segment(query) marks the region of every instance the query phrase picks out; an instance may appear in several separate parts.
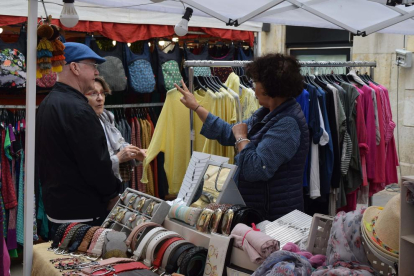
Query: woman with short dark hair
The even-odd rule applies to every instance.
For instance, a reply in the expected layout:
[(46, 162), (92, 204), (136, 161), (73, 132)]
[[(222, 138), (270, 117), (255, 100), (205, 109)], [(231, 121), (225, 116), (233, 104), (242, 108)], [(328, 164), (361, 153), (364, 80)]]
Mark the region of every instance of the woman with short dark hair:
[(302, 93), (304, 85), (300, 70), (300, 65), (295, 58), (279, 54), (268, 54), (255, 60), (246, 66), (246, 74), (254, 81), (256, 97), (262, 107), (253, 114), (250, 118), (239, 124), (231, 125), (211, 113), (198, 104), (183, 82), (182, 83), (183, 88), (175, 86), (183, 95), (181, 102), (187, 107), (195, 111), (204, 124), (200, 134), (210, 139), (218, 140), (220, 144), (227, 146), (234, 145), (238, 153), (235, 159), (239, 168), (236, 178), (240, 192), (247, 206), (252, 207), (263, 213), (266, 219), (272, 221), (296, 209), (302, 212), (304, 208), (302, 183), (306, 159), (309, 148), (309, 133), (305, 118), (300, 105), (296, 102), (295, 98)]

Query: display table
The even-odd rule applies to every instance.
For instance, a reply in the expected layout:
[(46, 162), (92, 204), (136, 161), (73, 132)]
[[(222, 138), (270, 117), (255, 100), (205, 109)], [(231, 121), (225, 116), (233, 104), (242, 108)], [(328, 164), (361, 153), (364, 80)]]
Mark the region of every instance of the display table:
[(68, 256), (61, 255), (57, 255), (52, 251), (47, 250), (50, 246), (50, 242), (38, 244), (33, 246), (33, 252), (32, 271), (31, 275), (34, 276), (60, 276), (63, 274), (53, 266), (55, 265), (51, 263), (50, 260), (58, 258), (63, 258)]

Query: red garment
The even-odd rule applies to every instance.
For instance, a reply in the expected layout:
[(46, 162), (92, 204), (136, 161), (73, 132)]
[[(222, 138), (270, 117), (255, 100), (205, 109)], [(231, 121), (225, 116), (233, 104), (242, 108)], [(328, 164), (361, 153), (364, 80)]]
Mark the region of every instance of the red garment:
[(337, 209), (337, 213), (341, 211), (348, 212), (350, 212), (356, 210), (357, 204), (357, 196), (359, 189), (356, 190), (346, 195), (346, 197), (347, 205), (341, 208)]
[(378, 119), (379, 123), (380, 135), (380, 142), (378, 146), (377, 144), (376, 151), (375, 175), (370, 188), (370, 196), (384, 189), (386, 180), (385, 173), (385, 159), (386, 155), (385, 150), (385, 136), (383, 108), (381, 98), (381, 93), (380, 88), (376, 86), (372, 83), (370, 83), (370, 87), (372, 87), (375, 91), (377, 103)]
[[(146, 193), (146, 188), (145, 184), (141, 182), (142, 177), (143, 173), (143, 167), (142, 163), (135, 168), (136, 177), (138, 185), (138, 190), (142, 192)], [(142, 148), (141, 129), (140, 125), (137, 118), (135, 118), (137, 117), (133, 118), (135, 122), (136, 135), (137, 147)]]
[(389, 95), (388, 90), (384, 87), (380, 85), (384, 92), (384, 97), (386, 105), (387, 115), (388, 119), (389, 119), (385, 136), (386, 148), (386, 184), (398, 183), (398, 178), (397, 167), (399, 164), (397, 152), (395, 143), (394, 132), (396, 125), (392, 120), (392, 112), (390, 104)]
[[(158, 186), (158, 181), (157, 164), (157, 158), (155, 158), (151, 163), (151, 168), (153, 172), (154, 186), (154, 192), (156, 197), (159, 197)], [(153, 123), (148, 113), (147, 116), (147, 120), (149, 123), (151, 127), (151, 139), (152, 139), (154, 132), (155, 128)]]
[(363, 92), (364, 103), (363, 101), (363, 106), (365, 122), (366, 127), (367, 143), (369, 151), (366, 155), (367, 176), (369, 180), (374, 179), (375, 173), (376, 146), (376, 136), (375, 115), (374, 104), (372, 98), (372, 90), (369, 86), (364, 86), (359, 89)]
[[(135, 146), (137, 145), (136, 140), (136, 132), (134, 119), (131, 119), (131, 124), (130, 122), (131, 128), (131, 143), (134, 147)], [(137, 186), (136, 175), (136, 168), (133, 168), (132, 172), (131, 181), (131, 188), (136, 190)]]
[(1, 134), (2, 139), (1, 148), (2, 146), (1, 155), (1, 176), (2, 184), (1, 191), (5, 207), (5, 209), (11, 209), (17, 206), (17, 199), (14, 186), (12, 179), (10, 165), (9, 161), (6, 156), (5, 153), (4, 146), (6, 133), (5, 129), (2, 129), (2, 133)]
[(359, 150), (361, 162), (361, 166), (363, 181), (363, 187), (368, 185), (367, 175), (366, 158), (367, 153), (369, 152), (369, 148), (367, 144), (367, 134), (363, 107), (364, 105), (364, 99), (363, 94), (365, 93), (356, 86), (357, 91), (360, 93), (360, 97), (357, 98), (356, 103), (356, 113), (357, 111), (356, 117), (357, 137), (359, 145)]

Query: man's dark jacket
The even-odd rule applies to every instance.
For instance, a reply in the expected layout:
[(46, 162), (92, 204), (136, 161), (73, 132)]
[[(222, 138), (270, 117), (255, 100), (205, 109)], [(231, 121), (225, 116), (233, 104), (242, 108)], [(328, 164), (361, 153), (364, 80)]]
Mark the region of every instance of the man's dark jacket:
[(105, 216), (108, 201), (118, 195), (120, 182), (113, 174), (111, 161), (109, 156), (105, 134), (96, 114), (89, 104), (87, 98), (77, 90), (65, 84), (58, 82), (40, 105), (37, 113), (36, 128), (36, 163), (42, 188), (43, 200), (47, 216), (57, 220), (68, 220), (89, 219)]

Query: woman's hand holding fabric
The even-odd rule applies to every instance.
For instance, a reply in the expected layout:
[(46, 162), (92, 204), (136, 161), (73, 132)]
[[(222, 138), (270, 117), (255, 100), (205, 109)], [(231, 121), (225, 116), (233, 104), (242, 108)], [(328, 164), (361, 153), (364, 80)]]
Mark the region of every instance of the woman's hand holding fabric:
[(124, 148), (118, 153), (117, 154), (118, 160), (119, 158), (119, 163), (123, 163), (134, 159), (138, 158), (141, 153), (142, 156), (142, 152), (140, 153), (139, 150), (141, 150), (137, 147), (131, 145)]
[(147, 149), (138, 149), (138, 153), (135, 159), (142, 162), (146, 157), (147, 151)]

